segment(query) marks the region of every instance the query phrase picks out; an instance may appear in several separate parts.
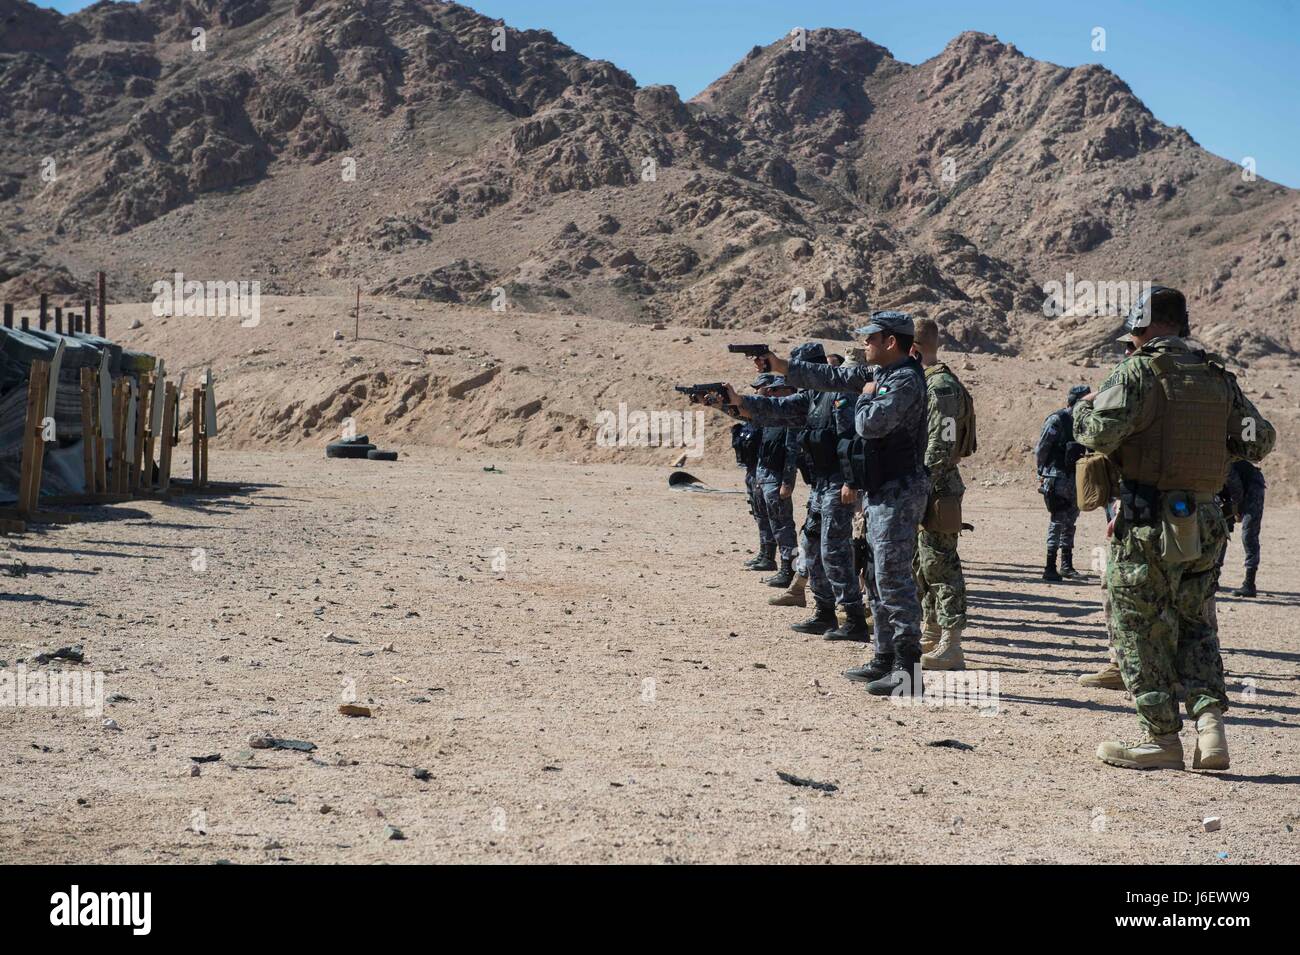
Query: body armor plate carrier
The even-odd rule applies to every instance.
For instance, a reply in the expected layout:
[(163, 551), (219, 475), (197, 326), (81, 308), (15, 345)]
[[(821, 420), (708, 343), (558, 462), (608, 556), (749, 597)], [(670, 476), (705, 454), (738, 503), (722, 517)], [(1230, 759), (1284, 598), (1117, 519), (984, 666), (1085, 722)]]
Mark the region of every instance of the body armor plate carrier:
[(1161, 491), (1177, 490), (1213, 493), (1222, 488), (1229, 464), (1227, 440), (1232, 403), (1231, 391), (1224, 369), (1200, 351), (1186, 356), (1160, 355), (1150, 362), (1159, 386), (1153, 391), (1156, 408), (1151, 426), (1125, 440), (1115, 455), (1124, 481), (1152, 486)]

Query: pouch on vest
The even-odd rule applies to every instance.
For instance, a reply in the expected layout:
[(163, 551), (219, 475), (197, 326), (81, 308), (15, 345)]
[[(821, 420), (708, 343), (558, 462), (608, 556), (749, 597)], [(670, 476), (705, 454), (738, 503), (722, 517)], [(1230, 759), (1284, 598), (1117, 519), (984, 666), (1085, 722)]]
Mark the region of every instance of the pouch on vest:
[(1114, 463), (1105, 455), (1097, 453), (1089, 453), (1079, 460), (1075, 469), (1076, 485), (1076, 504), (1081, 511), (1090, 511), (1106, 505), (1116, 496), (1119, 482)]
[(940, 533), (960, 533), (962, 526), (961, 496), (955, 495), (938, 497), (932, 494), (928, 500), (922, 526), (925, 530)]
[(1201, 558), (1202, 546), (1196, 502), (1194, 496), (1185, 492), (1167, 492), (1163, 497), (1161, 509), (1162, 522), (1162, 556), (1166, 562), (1175, 564), (1188, 562)]

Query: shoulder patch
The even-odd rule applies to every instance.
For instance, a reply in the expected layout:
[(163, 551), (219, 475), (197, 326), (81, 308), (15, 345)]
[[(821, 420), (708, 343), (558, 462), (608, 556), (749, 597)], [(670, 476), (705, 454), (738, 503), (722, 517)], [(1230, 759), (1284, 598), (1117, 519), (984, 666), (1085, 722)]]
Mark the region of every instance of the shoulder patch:
[(1115, 410), (1124, 407), (1124, 388), (1122, 383), (1116, 383), (1097, 394), (1092, 402), (1093, 408), (1098, 411)]

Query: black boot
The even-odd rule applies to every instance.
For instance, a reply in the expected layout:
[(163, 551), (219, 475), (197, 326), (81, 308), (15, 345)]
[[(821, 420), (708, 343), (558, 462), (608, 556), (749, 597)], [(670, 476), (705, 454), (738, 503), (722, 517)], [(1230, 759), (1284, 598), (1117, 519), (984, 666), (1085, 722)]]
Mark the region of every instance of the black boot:
[(865, 610), (863, 604), (857, 604), (845, 608), (845, 622), (841, 625), (824, 633), (824, 639), (829, 640), (866, 641), (870, 638), (870, 631), (867, 624)]
[(1046, 563), (1042, 578), (1043, 580), (1053, 582), (1060, 582), (1062, 578), (1057, 570), (1057, 549), (1053, 547), (1048, 549)]
[(894, 668), (891, 672), (869, 683), (866, 688), (869, 695), (882, 696), (911, 696), (919, 699), (922, 695), (922, 678), (919, 645), (896, 653)]
[(833, 601), (823, 601), (819, 599), (815, 601), (816, 609), (813, 618), (791, 625), (791, 629), (798, 632), (810, 634), (822, 634), (836, 626), (838, 622)]
[(1072, 558), (1072, 548), (1062, 548), (1060, 552), (1060, 577), (1073, 579), (1081, 576), (1076, 570), (1073, 565)]
[(780, 567), (777, 573), (770, 578), (766, 578), (763, 582), (769, 586), (784, 588), (789, 587), (794, 578), (794, 574), (791, 560), (787, 558), (782, 558), (780, 562)]
[(1256, 578), (1257, 568), (1252, 567), (1246, 569), (1246, 576), (1242, 586), (1233, 592), (1236, 597), (1257, 597), (1256, 582)]
[(773, 571), (778, 569), (774, 559), (776, 548), (775, 543), (764, 545), (758, 558), (754, 563), (749, 566), (749, 569), (755, 571)]
[(844, 671), (844, 676), (852, 681), (869, 683), (884, 676), (893, 670), (895, 659), (894, 652), (877, 652), (870, 661), (858, 667)]

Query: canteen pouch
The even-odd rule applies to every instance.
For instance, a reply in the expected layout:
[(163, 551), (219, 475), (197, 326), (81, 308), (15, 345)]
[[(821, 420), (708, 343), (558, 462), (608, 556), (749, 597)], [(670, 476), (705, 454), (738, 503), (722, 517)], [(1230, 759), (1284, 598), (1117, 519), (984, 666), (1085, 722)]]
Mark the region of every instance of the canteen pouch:
[(1079, 460), (1075, 469), (1077, 506), (1082, 511), (1089, 511), (1105, 506), (1117, 495), (1118, 481), (1114, 465), (1107, 456), (1097, 453), (1089, 453)]
[(1177, 491), (1164, 493), (1161, 506), (1162, 544), (1162, 557), (1169, 563), (1186, 563), (1197, 559), (1203, 554), (1196, 500), (1192, 494)]
[(938, 496), (930, 495), (922, 525), (925, 530), (938, 533), (960, 533), (962, 526), (961, 496)]

